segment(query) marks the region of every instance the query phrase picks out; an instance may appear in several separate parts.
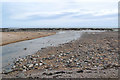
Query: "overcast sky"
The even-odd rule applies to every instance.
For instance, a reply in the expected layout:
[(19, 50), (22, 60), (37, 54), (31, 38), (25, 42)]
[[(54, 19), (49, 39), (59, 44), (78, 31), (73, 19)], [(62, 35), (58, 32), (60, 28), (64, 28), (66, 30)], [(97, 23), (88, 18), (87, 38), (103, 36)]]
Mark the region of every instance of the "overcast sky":
[(2, 3), (2, 11), (2, 27), (18, 27), (16, 28), (23, 27), (27, 28), (34, 27), (38, 28), (51, 27), (89, 27), (102, 27), (106, 28), (113, 27), (117, 27), (118, 25), (118, 0), (33, 0), (23, 0), (19, 1), (13, 0), (4, 0)]

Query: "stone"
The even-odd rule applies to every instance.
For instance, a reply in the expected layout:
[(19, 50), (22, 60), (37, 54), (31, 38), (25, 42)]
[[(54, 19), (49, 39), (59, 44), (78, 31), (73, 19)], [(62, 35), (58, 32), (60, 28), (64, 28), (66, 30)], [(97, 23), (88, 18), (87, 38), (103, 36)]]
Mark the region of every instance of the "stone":
[(58, 56), (61, 57), (61, 55)]
[(52, 73), (43, 73), (43, 75), (45, 75), (50, 76), (54, 74)]
[(16, 68), (15, 64), (12, 68)]
[(64, 71), (60, 71), (58, 72), (53, 73), (55, 74), (62, 74), (66, 72)]
[(35, 66), (38, 66), (40, 64), (36, 63)]
[(69, 54), (71, 53), (67, 53), (65, 54)]
[(41, 55), (37, 55), (38, 59), (40, 56)]
[(40, 64), (41, 63), (44, 61), (40, 60)]
[(68, 60), (71, 62), (73, 62), (73, 60), (71, 59)]
[(24, 69), (23, 72), (26, 72), (28, 70)]
[(92, 73), (92, 71), (90, 70), (85, 70), (85, 73)]
[(29, 64), (29, 68), (33, 67), (33, 64)]
[(44, 65), (42, 64), (44, 63), (39, 63), (40, 66)]
[(49, 69), (49, 66), (44, 66), (45, 69)]
[(27, 48), (24, 48), (24, 50), (27, 50)]
[(84, 71), (83, 70), (79, 70), (79, 71), (76, 72), (78, 73), (83, 73)]
[(82, 63), (76, 63), (76, 65), (80, 65)]
[(79, 47), (82, 47), (84, 45), (79, 45)]
[(28, 67), (24, 66), (22, 67), (25, 69)]
[(52, 70), (52, 68), (50, 67), (47, 69)]

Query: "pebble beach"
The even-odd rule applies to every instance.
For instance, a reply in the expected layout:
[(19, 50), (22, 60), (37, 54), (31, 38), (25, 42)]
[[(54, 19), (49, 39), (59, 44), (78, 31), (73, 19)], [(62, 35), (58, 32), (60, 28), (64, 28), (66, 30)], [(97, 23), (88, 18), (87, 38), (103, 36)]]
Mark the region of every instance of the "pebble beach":
[(119, 43), (118, 36), (118, 32), (111, 31), (107, 31), (105, 32), (90, 32), (92, 33), (85, 32), (79, 39), (63, 44), (58, 45), (60, 46), (54, 47), (56, 46), (51, 47), (43, 48), (36, 53), (32, 55), (29, 55), (23, 58), (19, 58), (14, 61), (14, 65), (12, 67), (12, 71), (8, 73), (4, 72), (3, 73), (3, 78), (45, 78), (118, 78), (118, 70), (120, 66), (118, 62), (118, 56), (119, 58), (118, 52), (119, 48), (118, 41)]

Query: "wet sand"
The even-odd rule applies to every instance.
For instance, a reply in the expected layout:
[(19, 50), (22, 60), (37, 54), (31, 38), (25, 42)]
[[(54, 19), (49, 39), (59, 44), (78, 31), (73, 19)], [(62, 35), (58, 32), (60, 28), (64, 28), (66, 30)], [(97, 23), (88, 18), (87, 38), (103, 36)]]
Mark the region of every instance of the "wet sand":
[(71, 42), (59, 45), (58, 47), (50, 47), (44, 48), (35, 54), (27, 56), (24, 58), (17, 59), (14, 63), (15, 63), (13, 67), (13, 71), (9, 73), (3, 74), (3, 77), (6, 78), (26, 78), (31, 77), (36, 78), (34, 77), (41, 78), (118, 78), (118, 69), (120, 66), (118, 63), (118, 40), (118, 33), (116, 32), (102, 32), (100, 33), (94, 32), (92, 33), (85, 33), (80, 39), (71, 41)]
[(12, 43), (14, 43), (22, 41), (29, 40), (42, 37), (49, 36), (54, 34), (57, 32), (48, 32), (50, 31), (46, 32), (48, 31), (44, 32), (46, 31), (42, 31), (40, 32), (0, 32), (1, 35), (2, 33), (2, 36), (0, 36), (2, 40), (2, 42), (0, 42), (0, 46), (3, 45), (1, 46), (6, 45)]

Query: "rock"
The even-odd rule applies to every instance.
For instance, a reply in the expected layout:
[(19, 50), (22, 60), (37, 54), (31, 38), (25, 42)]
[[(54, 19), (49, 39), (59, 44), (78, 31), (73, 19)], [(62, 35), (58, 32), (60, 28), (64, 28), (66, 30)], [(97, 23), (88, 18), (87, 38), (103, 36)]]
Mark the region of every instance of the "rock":
[(73, 60), (71, 59), (68, 61), (73, 62)]
[(79, 71), (76, 72), (78, 73), (83, 73), (84, 71), (83, 70), (79, 70)]
[(24, 66), (22, 67), (25, 69), (28, 67)]
[(41, 55), (37, 55), (38, 59), (40, 56)]
[(64, 56), (65, 55), (61, 53), (60, 56)]
[(27, 50), (27, 48), (24, 48), (24, 50)]
[(70, 64), (70, 61), (66, 61), (66, 63)]
[(66, 72), (63, 71), (58, 71), (60, 72), (56, 72), (53, 74), (62, 74)]
[(82, 47), (82, 45), (79, 45), (79, 47)]
[(82, 63), (78, 63), (77, 61), (76, 65), (80, 65)]
[(92, 71), (90, 70), (86, 70), (83, 72), (88, 73), (92, 73)]
[(23, 72), (26, 72), (28, 70), (24, 69)]
[(71, 54), (69, 53), (64, 53), (67, 54)]
[(29, 68), (32, 68), (33, 66), (33, 64), (29, 64)]
[(55, 57), (55, 55), (50, 55), (53, 57)]
[(52, 70), (52, 68), (50, 67), (47, 69)]
[(40, 64), (36, 63), (35, 66), (38, 66)]
[(79, 59), (75, 59), (74, 62), (77, 62), (78, 60)]
[(40, 64), (41, 63), (44, 61), (40, 60)]
[(43, 75), (45, 75), (50, 76), (54, 74), (52, 73), (43, 73)]
[(35, 61), (38, 59), (34, 58), (32, 59)]
[(61, 57), (61, 55), (58, 56)]
[(44, 63), (39, 63), (40, 66), (44, 65), (42, 64)]
[(44, 69), (49, 69), (51, 67), (47, 66), (44, 66)]
[(12, 69), (16, 68), (15, 64), (12, 68), (14, 68)]

